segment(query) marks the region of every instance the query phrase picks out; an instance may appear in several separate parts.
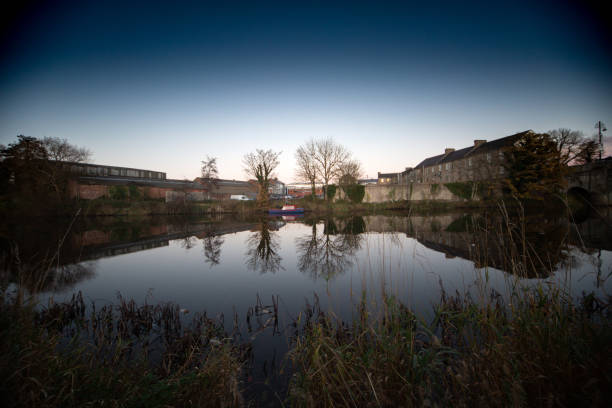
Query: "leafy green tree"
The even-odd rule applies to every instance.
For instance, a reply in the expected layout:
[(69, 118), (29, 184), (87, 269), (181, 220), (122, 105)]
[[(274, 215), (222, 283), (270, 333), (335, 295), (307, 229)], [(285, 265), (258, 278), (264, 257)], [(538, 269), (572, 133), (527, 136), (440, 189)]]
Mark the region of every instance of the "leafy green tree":
[(561, 191), (565, 184), (565, 176), (568, 168), (562, 163), (561, 156), (557, 143), (547, 134), (540, 134), (532, 132), (528, 132), (520, 139), (515, 142), (512, 148), (505, 152), (505, 170), (507, 177), (504, 181), (505, 186), (511, 195), (520, 199), (530, 199), (543, 200)]

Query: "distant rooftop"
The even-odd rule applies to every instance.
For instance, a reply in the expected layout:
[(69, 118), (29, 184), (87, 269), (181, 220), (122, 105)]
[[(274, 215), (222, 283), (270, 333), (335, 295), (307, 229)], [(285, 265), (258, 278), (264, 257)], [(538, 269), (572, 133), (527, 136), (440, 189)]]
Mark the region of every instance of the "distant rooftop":
[(442, 154), (430, 157), (425, 159), (416, 166), (415, 168), (429, 167), (437, 164), (441, 164), (461, 159), (474, 154), (498, 149), (502, 147), (511, 145), (515, 141), (532, 130), (528, 130), (488, 142), (484, 140), (476, 140), (473, 146), (468, 147), (457, 150), (452, 150), (447, 153)]

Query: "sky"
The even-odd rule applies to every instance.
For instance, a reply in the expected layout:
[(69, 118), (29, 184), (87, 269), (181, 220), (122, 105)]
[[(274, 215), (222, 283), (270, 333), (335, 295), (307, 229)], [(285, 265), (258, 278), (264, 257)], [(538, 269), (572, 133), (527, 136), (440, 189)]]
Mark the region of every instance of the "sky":
[[(200, 174), (200, 162), (208, 156), (217, 157), (220, 178), (245, 179), (242, 156), (261, 148), (282, 152), (276, 174), (284, 182), (300, 181), (295, 178), (294, 154), (297, 147), (310, 139), (332, 138), (347, 148), (362, 164), (364, 175), (374, 179), (378, 172), (398, 172), (450, 147), (460, 148), (472, 145), (475, 138), (491, 140), (529, 129), (540, 131), (569, 127), (592, 137), (599, 119), (612, 127), (612, 36), (601, 3), (516, 1), (508, 2), (317, 2), (189, 2), (38, 1), (20, 3), (22, 7), (3, 14), (0, 42), (0, 145), (14, 142), (17, 135), (60, 137), (93, 151), (93, 163), (165, 171), (168, 178), (193, 179)], [(612, 154), (612, 141), (606, 136), (606, 154)]]

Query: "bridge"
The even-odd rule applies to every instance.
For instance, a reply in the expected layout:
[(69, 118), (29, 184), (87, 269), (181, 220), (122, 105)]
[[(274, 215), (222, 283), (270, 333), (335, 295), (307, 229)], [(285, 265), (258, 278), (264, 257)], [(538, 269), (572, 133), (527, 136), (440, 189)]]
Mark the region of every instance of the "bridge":
[(578, 166), (572, 166), (568, 178), (568, 193), (573, 193), (583, 197), (589, 201), (594, 205), (603, 205), (608, 206), (612, 205), (612, 156), (608, 158)]

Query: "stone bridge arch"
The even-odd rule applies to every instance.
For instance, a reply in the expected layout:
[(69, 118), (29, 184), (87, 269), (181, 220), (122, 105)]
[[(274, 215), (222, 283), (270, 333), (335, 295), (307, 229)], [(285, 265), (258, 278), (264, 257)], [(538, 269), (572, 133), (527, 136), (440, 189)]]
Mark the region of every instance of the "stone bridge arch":
[(586, 200), (593, 205), (603, 205), (608, 206), (612, 205), (612, 157), (583, 165), (570, 167), (570, 172), (568, 179), (567, 193)]

